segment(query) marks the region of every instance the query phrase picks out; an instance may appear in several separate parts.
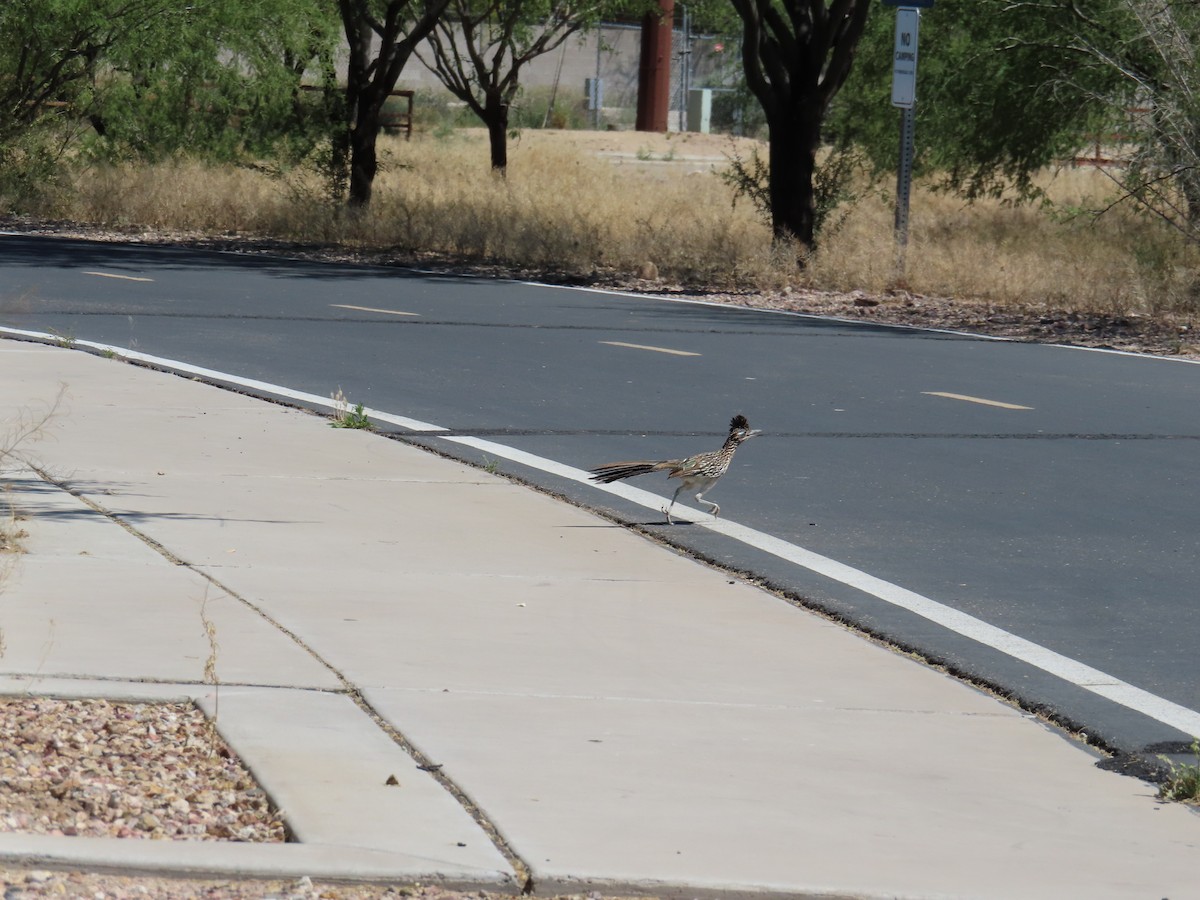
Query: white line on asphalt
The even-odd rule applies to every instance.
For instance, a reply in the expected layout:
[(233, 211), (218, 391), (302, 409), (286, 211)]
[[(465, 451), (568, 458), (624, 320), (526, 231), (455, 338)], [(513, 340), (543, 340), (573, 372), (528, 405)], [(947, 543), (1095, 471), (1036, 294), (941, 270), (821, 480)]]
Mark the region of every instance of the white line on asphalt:
[[(1058, 677), (1066, 681), (1191, 735), (1200, 737), (1200, 713), (1174, 703), (970, 615), (832, 559), (727, 519), (720, 519), (688, 508), (696, 524), (890, 603)], [(592, 486), (649, 509), (661, 511), (667, 500), (653, 493), (622, 484), (594, 485), (585, 471), (488, 440), (463, 436), (448, 436), (442, 439), (471, 447), (547, 473)]]
[(83, 271), (82, 274), (86, 275), (138, 282), (153, 282), (154, 279), (146, 277), (140, 277), (96, 271)]
[(421, 315), (413, 312), (384, 309), (342, 304), (331, 304), (331, 307), (357, 311), (402, 316), (411, 316), (418, 317)]
[(700, 356), (701, 354), (694, 352), (673, 349), (654, 346), (614, 341), (599, 341), (600, 344), (624, 348), (643, 350), (656, 352), (666, 354), (682, 356)]
[[(1192, 736), (1200, 736), (1200, 712), (1184, 707), (982, 620), (840, 562), (727, 519), (719, 519), (686, 507), (697, 525), (726, 536), (903, 609), (1049, 673), (1079, 687)], [(591, 482), (587, 471), (488, 440), (477, 437), (444, 435), (445, 440), (613, 494), (645, 508), (660, 511), (666, 502), (664, 497), (624, 484), (599, 485)], [(329, 408), (337, 406), (331, 399), (192, 365), (80, 339), (75, 344), (169, 369)], [(432, 433), (449, 431), (441, 426), (369, 409), (364, 412), (374, 419), (390, 422), (417, 432)], [(0, 327), (0, 333), (53, 341), (54, 335)]]
[(956, 400), (968, 402), (1011, 410), (1033, 410), (1031, 407), (981, 398), (968, 395), (947, 392), (933, 391), (924, 391), (924, 395)]
[[(90, 348), (122, 358), (225, 383), (300, 402), (331, 409), (336, 411), (340, 406), (333, 398), (294, 390), (282, 386), (229, 374), (179, 361), (166, 359), (115, 346), (84, 340), (74, 340), (73, 346)], [(442, 432), (448, 429), (389, 413), (371, 410), (367, 413), (371, 418), (397, 425), (415, 432)], [(55, 336), (47, 333), (0, 327), (0, 333), (49, 341), (57, 340)]]

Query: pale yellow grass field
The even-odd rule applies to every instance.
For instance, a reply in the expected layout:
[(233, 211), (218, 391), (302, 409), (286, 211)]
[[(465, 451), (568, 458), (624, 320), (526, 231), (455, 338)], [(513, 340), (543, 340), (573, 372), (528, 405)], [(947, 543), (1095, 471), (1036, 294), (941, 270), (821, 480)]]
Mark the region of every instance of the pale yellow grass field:
[[(667, 136), (619, 132), (524, 132), (511, 145), (507, 180), (489, 172), (484, 134), (468, 129), (441, 138), (419, 134), (410, 142), (387, 138), (374, 200), (365, 214), (351, 215), (326, 201), (319, 181), (298, 171), (280, 177), (245, 168), (210, 168), (188, 161), (147, 166), (93, 167), (78, 173), (46, 214), (103, 225), (221, 234), (236, 233), (393, 250), (400, 256), (433, 253), (454, 259), (584, 274), (632, 275), (653, 261), (663, 281), (712, 288), (776, 288), (789, 284), (819, 289), (881, 291), (897, 286), (890, 184), (864, 194), (801, 272), (789, 253), (773, 250), (769, 231), (746, 199), (733, 204), (731, 190), (718, 176), (733, 152), (747, 153), (754, 142), (711, 136)], [(956, 298), (1025, 311), (1050, 308), (1119, 314), (1192, 313), (1196, 257), (1157, 224), (1123, 214), (1069, 220), (1034, 206), (1013, 206), (991, 201), (971, 204), (917, 187), (904, 286), (915, 293)], [(1094, 169), (1070, 169), (1044, 177), (1043, 186), (1060, 207), (1101, 206), (1112, 183)]]

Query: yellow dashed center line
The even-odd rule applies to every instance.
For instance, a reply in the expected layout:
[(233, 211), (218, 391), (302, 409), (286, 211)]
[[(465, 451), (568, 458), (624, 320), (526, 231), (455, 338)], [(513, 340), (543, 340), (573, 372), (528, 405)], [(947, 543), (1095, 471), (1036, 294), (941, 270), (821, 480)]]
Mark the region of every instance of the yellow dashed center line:
[(599, 343), (612, 346), (656, 352), (673, 355), (694, 357), (702, 355), (698, 353), (660, 347), (613, 341), (600, 341)]
[(1030, 410), (1034, 409), (1033, 407), (1025, 406), (960, 394), (947, 392), (935, 392), (927, 391), (922, 393), (929, 396), (933, 396), (969, 402), (1005, 409), (1014, 410)]
[(140, 277), (96, 271), (85, 271), (81, 274), (87, 275), (115, 279), (139, 282), (153, 282), (153, 279), (145, 277)]

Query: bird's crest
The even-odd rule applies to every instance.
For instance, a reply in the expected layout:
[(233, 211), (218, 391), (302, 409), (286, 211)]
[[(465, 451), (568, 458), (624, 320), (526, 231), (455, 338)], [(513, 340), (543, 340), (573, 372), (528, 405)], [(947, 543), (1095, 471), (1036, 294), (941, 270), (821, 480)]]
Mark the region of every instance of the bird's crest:
[(749, 430), (749, 423), (744, 415), (738, 414), (731, 419), (730, 428), (731, 431), (740, 429), (745, 430)]

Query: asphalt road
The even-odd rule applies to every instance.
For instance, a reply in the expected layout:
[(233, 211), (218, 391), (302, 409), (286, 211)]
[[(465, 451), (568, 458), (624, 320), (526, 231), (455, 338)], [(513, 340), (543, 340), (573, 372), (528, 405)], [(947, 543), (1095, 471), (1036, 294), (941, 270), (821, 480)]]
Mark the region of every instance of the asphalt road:
[[(1129, 754), (1178, 751), (1200, 728), (1200, 670), (1193, 647), (1200, 631), (1197, 395), (1200, 367), (1182, 362), (544, 286), (159, 248), (0, 235), (0, 326), (106, 344), (326, 397), (340, 388), (352, 403), (448, 428), (444, 434), (405, 437), (466, 458), (497, 462), (505, 471), (631, 522), (719, 563), (754, 574), (782, 591), (1003, 691)], [(615, 459), (678, 457), (720, 445), (730, 416), (740, 411), (767, 434), (741, 448), (730, 472), (708, 496), (722, 505), (721, 531), (697, 522), (668, 528), (661, 512), (549, 470), (539, 459), (584, 469)], [(668, 497), (674, 485), (648, 476), (634, 485)], [(481, 450), (453, 439), (461, 435), (494, 442)]]

